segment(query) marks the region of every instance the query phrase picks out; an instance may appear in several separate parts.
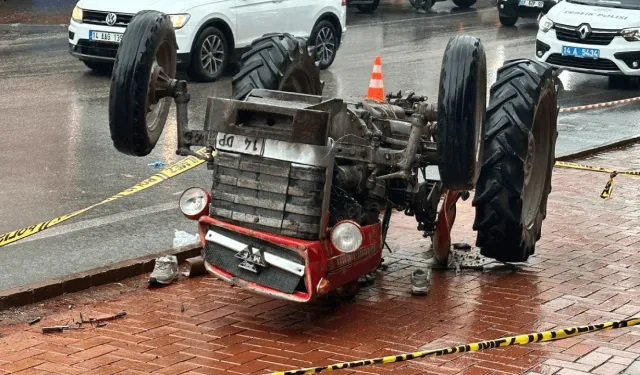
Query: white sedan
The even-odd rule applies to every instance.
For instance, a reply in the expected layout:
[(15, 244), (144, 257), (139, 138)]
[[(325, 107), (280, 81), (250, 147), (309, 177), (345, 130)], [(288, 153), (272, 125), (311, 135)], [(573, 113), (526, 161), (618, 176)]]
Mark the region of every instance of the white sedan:
[[(201, 81), (214, 81), (221, 75), (228, 63), (250, 47), (252, 41), (267, 33), (289, 33), (297, 37), (310, 38), (310, 44), (315, 45), (320, 68), (325, 69), (332, 65), (346, 29), (346, 0), (191, 0), (187, 1), (159, 0), (152, 2), (153, 9), (170, 15), (176, 34), (178, 49), (178, 66), (187, 70), (194, 79)], [(80, 59), (91, 69), (110, 72), (122, 36), (131, 19), (137, 12), (149, 9), (150, 2), (145, 0), (80, 0), (74, 8), (69, 27), (69, 43), (70, 53)]]

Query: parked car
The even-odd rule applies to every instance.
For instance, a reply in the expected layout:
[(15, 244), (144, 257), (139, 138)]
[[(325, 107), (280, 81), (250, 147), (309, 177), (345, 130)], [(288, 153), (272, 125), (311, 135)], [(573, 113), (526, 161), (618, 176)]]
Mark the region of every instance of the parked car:
[(540, 16), (545, 14), (561, 0), (498, 0), (498, 5), (499, 19), (502, 25), (510, 27), (515, 25), (519, 18), (540, 18)]
[(536, 45), (536, 58), (553, 66), (571, 71), (609, 76), (609, 82), (612, 87), (624, 86), (630, 82), (636, 82), (640, 74), (640, 3), (636, 0), (565, 0), (558, 4), (540, 19)]
[[(169, 15), (174, 27), (178, 49), (178, 69), (186, 69), (192, 78), (201, 81), (214, 81), (221, 75), (229, 62), (236, 59), (251, 46), (252, 41), (268, 33), (289, 33), (297, 37), (309, 38), (311, 44), (316, 46), (316, 57), (322, 70), (332, 65), (346, 29), (346, 0), (284, 0), (276, 1), (254, 0), (190, 0), (186, 1), (158, 0), (153, 2), (153, 9)], [(87, 67), (99, 71), (111, 71), (123, 33), (134, 15), (140, 11), (147, 10), (150, 2), (145, 0), (80, 0), (74, 8), (69, 27), (69, 52), (84, 62)]]

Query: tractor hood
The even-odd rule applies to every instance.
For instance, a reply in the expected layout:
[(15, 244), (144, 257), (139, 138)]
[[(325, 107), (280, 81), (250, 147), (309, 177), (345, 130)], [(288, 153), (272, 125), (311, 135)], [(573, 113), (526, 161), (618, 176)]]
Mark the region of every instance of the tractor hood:
[(560, 2), (548, 12), (547, 17), (555, 23), (573, 26), (578, 26), (584, 23), (589, 24), (592, 28), (603, 29), (620, 29), (640, 26), (640, 2), (636, 0), (566, 0)]
[(230, 1), (228, 0), (211, 0), (209, 1), (197, 0), (111, 0), (107, 1), (103, 0), (80, 0), (77, 5), (81, 8), (91, 10), (133, 14), (143, 10), (154, 10), (169, 14), (173, 14), (185, 12), (197, 6)]

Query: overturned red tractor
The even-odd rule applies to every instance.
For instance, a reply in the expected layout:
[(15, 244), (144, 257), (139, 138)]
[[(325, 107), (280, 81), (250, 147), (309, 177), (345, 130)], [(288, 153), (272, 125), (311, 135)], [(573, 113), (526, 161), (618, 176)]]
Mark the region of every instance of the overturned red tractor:
[[(485, 53), (479, 39), (468, 36), (452, 37), (444, 52), (437, 105), (415, 94), (390, 95), (385, 102), (348, 103), (340, 99), (324, 97), (313, 50), (304, 41), (285, 34), (269, 34), (253, 42), (252, 49), (242, 57), (239, 73), (233, 78), (233, 99), (209, 97), (203, 131), (189, 128), (188, 120), (189, 95), (186, 82), (176, 79), (176, 49), (174, 33), (168, 16), (147, 10), (134, 16), (123, 37), (112, 74), (110, 102), (110, 128), (115, 147), (121, 152), (139, 157), (149, 154), (160, 137), (173, 100), (176, 106), (178, 155), (195, 155), (205, 160), (212, 173), (212, 189), (190, 188), (180, 198), (180, 206), (186, 217), (198, 221), (206, 267), (214, 276), (257, 293), (303, 303), (336, 290), (357, 290), (357, 279), (379, 267), (393, 210), (415, 217), (419, 234), (431, 238), (437, 261), (446, 262), (451, 244), (450, 233), (459, 199), (467, 199), (474, 188), (476, 242), (484, 256), (507, 262), (523, 262), (534, 252), (546, 211), (555, 156), (557, 101), (551, 67), (526, 59), (505, 62), (491, 90), (488, 109)], [(427, 166), (438, 166), (439, 179), (428, 179), (424, 172)]]

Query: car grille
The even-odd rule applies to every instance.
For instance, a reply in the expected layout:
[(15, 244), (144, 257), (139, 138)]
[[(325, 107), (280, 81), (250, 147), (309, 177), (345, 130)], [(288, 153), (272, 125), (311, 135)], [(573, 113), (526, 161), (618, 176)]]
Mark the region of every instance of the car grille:
[(255, 156), (230, 153), (219, 151), (214, 161), (214, 173), (210, 214), (214, 218), (252, 229), (308, 240), (317, 240), (320, 236), (322, 209), (326, 176), (326, 168), (306, 166), (284, 161)]
[(585, 39), (581, 39), (579, 35), (576, 27), (556, 24), (555, 27), (557, 40), (582, 44), (599, 45), (608, 45), (619, 34), (619, 30), (596, 29), (592, 29), (591, 34)]
[(119, 45), (115, 43), (101, 42), (92, 41), (81, 39), (75, 47), (74, 45), (74, 51), (81, 54), (86, 55), (100, 57), (113, 58), (115, 59)]
[(618, 71), (619, 69), (617, 65), (613, 61), (606, 59), (595, 59), (579, 58), (571, 56), (563, 56), (560, 54), (553, 54), (549, 56), (546, 62), (551, 64), (575, 68), (590, 69), (594, 70), (609, 71)]
[(113, 26), (126, 27), (130, 22), (134, 15), (131, 14), (115, 13), (116, 17), (116, 23), (113, 25), (107, 25), (106, 19), (108, 14), (113, 12), (96, 11), (88, 10), (83, 10), (83, 23), (89, 24), (109, 26)]
[[(235, 256), (238, 254), (235, 251), (208, 240), (203, 251), (203, 256), (206, 262), (220, 268), (230, 274), (243, 280), (256, 283), (286, 293), (291, 294), (297, 291), (306, 292), (306, 288), (304, 284), (304, 276), (299, 276), (270, 265), (266, 267), (258, 267), (259, 271), (257, 273), (238, 267), (243, 260)], [(219, 227), (211, 226), (210, 229), (232, 239), (262, 250), (277, 256), (299, 264), (304, 265), (304, 260), (296, 253), (288, 249), (280, 247), (269, 242), (250, 237)]]

